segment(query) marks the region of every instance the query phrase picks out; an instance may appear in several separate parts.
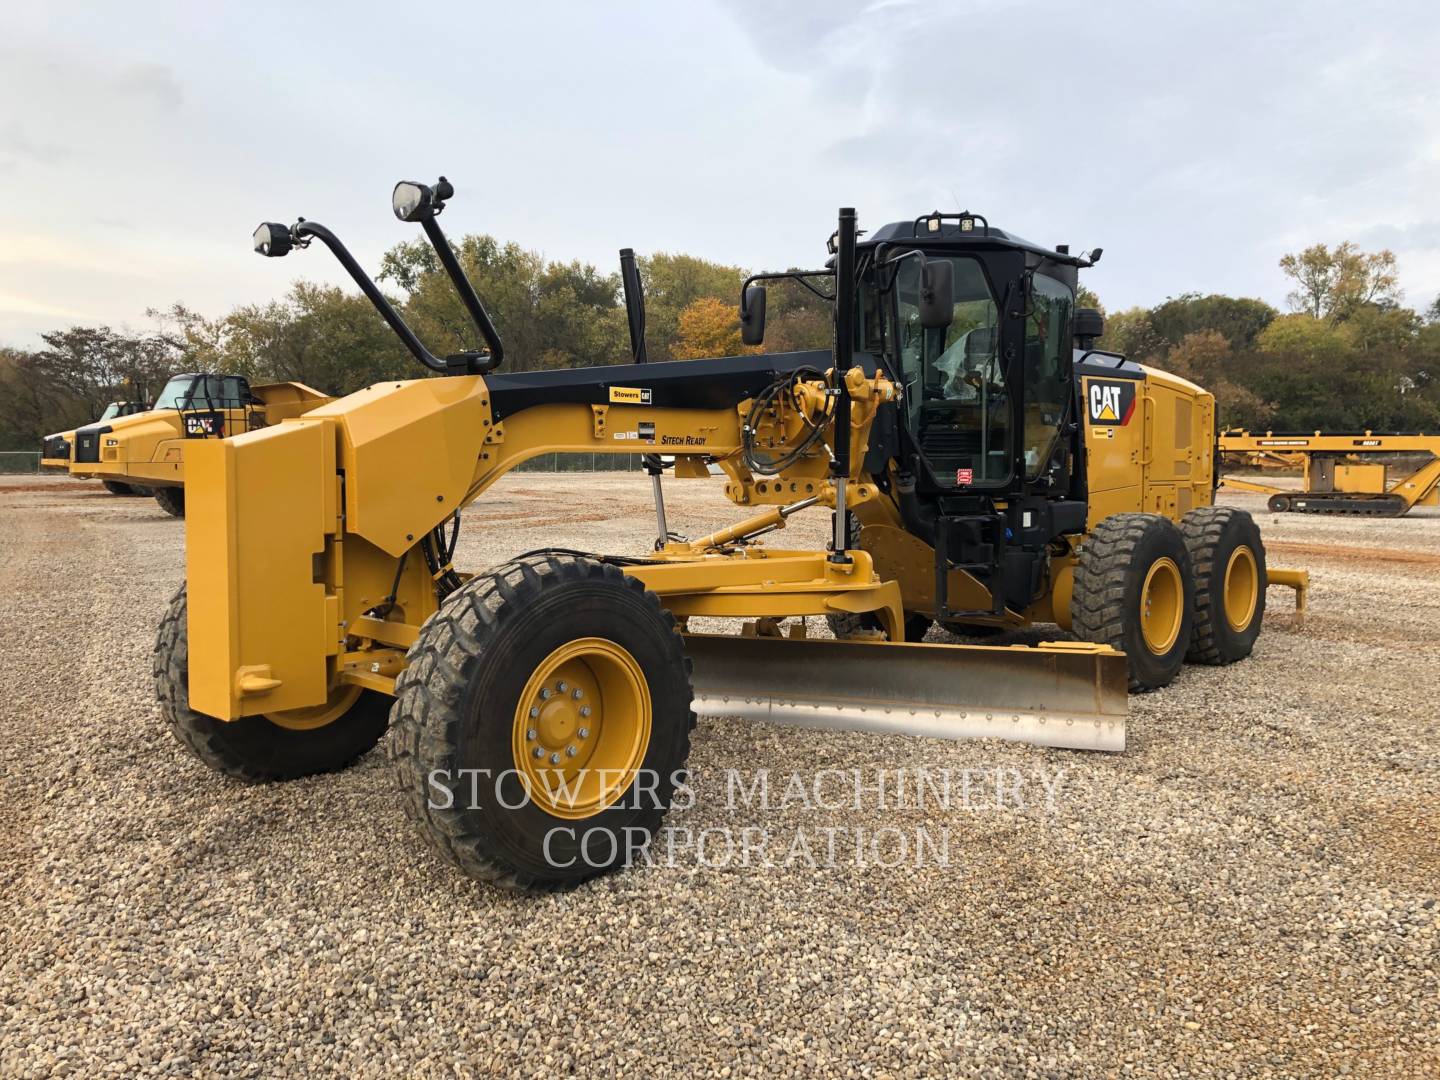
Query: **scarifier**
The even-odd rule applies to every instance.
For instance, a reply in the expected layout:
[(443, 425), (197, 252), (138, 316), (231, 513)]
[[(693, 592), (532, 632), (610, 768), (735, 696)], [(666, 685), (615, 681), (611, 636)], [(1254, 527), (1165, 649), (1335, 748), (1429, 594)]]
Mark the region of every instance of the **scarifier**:
[[(187, 579), (161, 625), (154, 662), (161, 706), (178, 738), (216, 770), (251, 781), (340, 768), (385, 734), (405, 806), (435, 847), (471, 875), (518, 888), (558, 888), (623, 864), (658, 827), (683, 772), (696, 712), (947, 737), (997, 737), (1057, 747), (1123, 750), (1128, 692), (1166, 685), (1185, 659), (1222, 664), (1248, 656), (1261, 626), (1267, 581), (1264, 547), (1248, 514), (1214, 506), (1214, 399), (1196, 385), (1094, 349), (1099, 313), (1073, 310), (1078, 270), (1096, 260), (1024, 242), (974, 214), (935, 213), (881, 228), (859, 243), (854, 211), (842, 209), (824, 269), (753, 275), (741, 288), (741, 331), (748, 345), (763, 341), (767, 279), (795, 280), (834, 307), (834, 349), (647, 364), (640, 278), (628, 248), (621, 263), (635, 364), (501, 374), (502, 340), (435, 219), (455, 192), (443, 177), (435, 186), (401, 182), (392, 195), (396, 216), (421, 224), (487, 348), (440, 358), (429, 352), (332, 232), (313, 221), (259, 226), (255, 249), (273, 258), (317, 239), (329, 247), (414, 357), (439, 377), (379, 384), (261, 430), (186, 448)], [(452, 567), (461, 512), (511, 469), (540, 453), (647, 453), (658, 521), (654, 550), (627, 556), (545, 548), (473, 576)], [(752, 514), (712, 535), (686, 540), (668, 528), (661, 471), (706, 480), (718, 466), (728, 498)], [(994, 646), (921, 642), (932, 623), (972, 636), (1054, 623), (1078, 639)], [(834, 537), (827, 550), (790, 550), (766, 544), (795, 514), (830, 510)], [(690, 633), (692, 619), (745, 619), (740, 635)], [(805, 636), (808, 617), (828, 619), (836, 639)]]

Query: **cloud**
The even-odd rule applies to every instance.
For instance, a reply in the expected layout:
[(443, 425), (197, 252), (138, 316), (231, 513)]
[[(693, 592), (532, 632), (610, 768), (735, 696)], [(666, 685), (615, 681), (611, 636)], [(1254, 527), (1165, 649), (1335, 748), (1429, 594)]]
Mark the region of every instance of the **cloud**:
[(111, 81), (118, 92), (148, 101), (165, 109), (177, 109), (183, 104), (184, 98), (183, 90), (173, 71), (167, 66), (151, 63), (146, 63), (130, 67), (118, 73)]
[(0, 311), (13, 314), (70, 320), (83, 318), (81, 313), (71, 309), (50, 304), (25, 296), (0, 290)]
[(1367, 229), (1357, 235), (1356, 242), (1366, 248), (1389, 248), (1399, 252), (1431, 252), (1440, 251), (1440, 220), (1428, 220), (1406, 225), (1383, 224)]
[(54, 143), (32, 139), (16, 120), (0, 129), (0, 162), (9, 167), (24, 162), (50, 166), (60, 164), (70, 156), (69, 151), (64, 147)]
[[(1440, 53), (1440, 23), (1429, 0), (1379, 1), (1361, 8), (1335, 0), (1299, 5), (1227, 0), (1191, 6), (1128, 2), (1098, 8), (1031, 0), (786, 6), (783, 18), (767, 18), (768, 0), (726, 0), (762, 57), (808, 80), (813, 98), (835, 100), (837, 86), (864, 87), (848, 129), (834, 133), (823, 160), (871, 177), (875, 188), (953, 197), (1038, 240), (1064, 240), (1071, 231), (1101, 230), (1115, 260), (1096, 273), (1131, 293), (1125, 302), (1153, 302), (1152, 290), (1216, 289), (1250, 292), (1280, 286), (1273, 264), (1293, 237), (1312, 242), (1348, 228), (1347, 236), (1404, 217), (1424, 217), (1440, 184), (1440, 114), (1433, 91), (1433, 57)], [(1424, 226), (1413, 226), (1412, 243), (1430, 243)]]

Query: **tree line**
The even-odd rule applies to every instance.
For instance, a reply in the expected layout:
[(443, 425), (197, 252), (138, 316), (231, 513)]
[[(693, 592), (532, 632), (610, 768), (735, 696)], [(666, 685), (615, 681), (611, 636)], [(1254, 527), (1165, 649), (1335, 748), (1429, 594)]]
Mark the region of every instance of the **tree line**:
[[(1189, 294), (1110, 314), (1100, 346), (1190, 378), (1216, 393), (1225, 425), (1295, 429), (1440, 429), (1440, 299), (1422, 314), (1400, 303), (1395, 258), (1391, 252), (1366, 253), (1347, 242), (1334, 248), (1319, 244), (1280, 261), (1293, 286), (1285, 313), (1258, 299)], [(300, 381), (329, 394), (349, 393), (374, 382), (417, 375), (413, 361), (363, 296), (341, 288), (298, 280), (283, 297), (210, 318), (180, 305), (147, 313), (154, 328), (139, 333), (83, 325), (44, 334), (40, 350), (0, 349), (0, 448), (30, 450), (45, 434), (94, 421), (111, 400), (152, 400), (171, 373), (199, 370), (242, 374), (253, 382)], [(624, 363), (630, 351), (619, 276), (578, 261), (558, 262), (486, 235), (469, 235), (454, 245), (505, 341), (508, 368), (528, 369)], [(649, 358), (658, 361), (739, 354), (742, 347), (735, 306), (746, 270), (683, 254), (658, 253), (639, 260), (647, 301)], [(437, 355), (484, 346), (428, 244), (416, 240), (393, 247), (383, 258), (379, 281), (406, 320)], [(770, 290), (765, 349), (772, 351), (829, 347), (830, 307), (801, 286), (783, 282)], [(1099, 306), (1099, 300), (1083, 289), (1080, 303)]]

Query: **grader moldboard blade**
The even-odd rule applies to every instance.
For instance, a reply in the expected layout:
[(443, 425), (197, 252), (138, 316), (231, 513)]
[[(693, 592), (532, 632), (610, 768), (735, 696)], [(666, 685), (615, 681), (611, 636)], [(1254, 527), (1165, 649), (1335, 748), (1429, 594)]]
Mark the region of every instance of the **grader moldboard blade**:
[(1122, 653), (1086, 643), (1055, 642), (1037, 646), (979, 646), (687, 634), (687, 650), (693, 661), (694, 708), (698, 715), (732, 716), (814, 728), (897, 733), (948, 739), (995, 738), (1061, 748), (1124, 751), (1128, 699), (1126, 659)]

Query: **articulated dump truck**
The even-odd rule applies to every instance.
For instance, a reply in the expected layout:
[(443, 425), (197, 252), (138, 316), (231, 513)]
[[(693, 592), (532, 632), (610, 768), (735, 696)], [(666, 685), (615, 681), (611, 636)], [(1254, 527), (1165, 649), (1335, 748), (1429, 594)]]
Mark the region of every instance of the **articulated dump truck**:
[[(421, 224), (487, 348), (439, 358), (424, 346), (332, 232), (314, 221), (260, 226), (254, 247), (269, 258), (324, 242), (431, 378), (378, 384), (262, 429), (185, 446), (187, 577), (160, 626), (153, 668), (162, 711), (180, 741), (216, 771), (251, 782), (339, 769), (385, 737), (402, 804), (435, 849), (470, 875), (517, 889), (557, 889), (625, 864), (658, 828), (684, 770), (696, 714), (750, 717), (810, 726), (1018, 740), (1053, 747), (1123, 750), (1128, 692), (1164, 687), (1185, 663), (1224, 664), (1247, 658), (1262, 627), (1267, 584), (1303, 585), (1302, 574), (1273, 571), (1249, 515), (1215, 505), (1214, 399), (1196, 385), (1094, 349), (1099, 314), (1075, 309), (1077, 273), (1095, 259), (1030, 244), (972, 214), (936, 213), (878, 228), (859, 242), (854, 211), (842, 209), (824, 268), (753, 276), (740, 290), (741, 331), (749, 344), (763, 341), (768, 279), (798, 280), (834, 308), (832, 349), (647, 364), (643, 296), (632, 254), (621, 251), (634, 363), (568, 370), (502, 372), (503, 342), (436, 221), (454, 188), (439, 184), (400, 183), (392, 196), (397, 217)], [(484, 530), (487, 489), (518, 464), (545, 452), (630, 453), (646, 452), (657, 516), (654, 546), (631, 554), (543, 548), (471, 574), (452, 565), (461, 519)], [(741, 520), (706, 536), (683, 538), (668, 528), (665, 484), (711, 481), (716, 466)], [(1055, 626), (1054, 640), (1030, 646), (923, 643), (933, 623), (975, 637), (1038, 623)], [(804, 551), (770, 543), (800, 513), (829, 513), (832, 542)], [(695, 620), (717, 616), (744, 624), (735, 635), (696, 632)], [(834, 636), (806, 636), (812, 617)]]
[(174, 517), (185, 515), (184, 452), (190, 440), (226, 438), (298, 416), (332, 399), (298, 382), (252, 385), (242, 376), (187, 372), (169, 380), (152, 407), (109, 411), (97, 423), (46, 437), (42, 450), (42, 467), (66, 469), (74, 478), (99, 479), (113, 494), (153, 494), (159, 505)]

